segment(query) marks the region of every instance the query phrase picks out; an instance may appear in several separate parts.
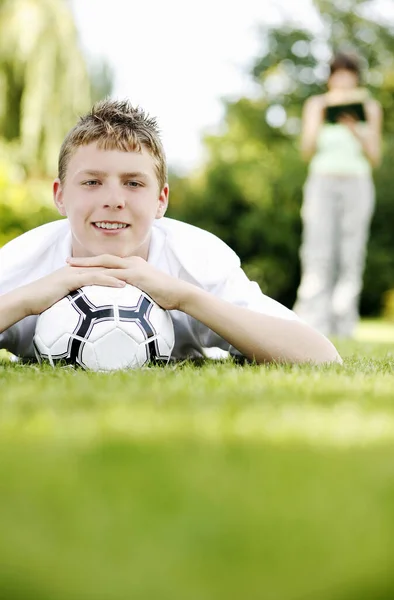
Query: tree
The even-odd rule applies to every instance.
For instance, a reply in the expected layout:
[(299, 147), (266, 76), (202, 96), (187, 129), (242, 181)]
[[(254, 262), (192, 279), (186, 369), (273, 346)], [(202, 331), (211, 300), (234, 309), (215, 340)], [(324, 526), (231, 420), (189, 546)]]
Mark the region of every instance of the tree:
[(92, 104), (100, 100), (110, 96), (113, 88), (114, 74), (113, 67), (105, 60), (101, 59), (98, 61), (88, 61), (88, 69), (90, 77), (91, 87), (90, 95)]
[(60, 145), (65, 134), (80, 114), (88, 110), (91, 102), (91, 84), (84, 58), (81, 51), (72, 13), (66, 0), (0, 0), (0, 135), (18, 148), (20, 161), (31, 174), (54, 174)]
[[(204, 170), (189, 181), (184, 203), (178, 201), (170, 214), (202, 226), (218, 234), (234, 248), (242, 258), (247, 272), (260, 283), (264, 291), (289, 306), (293, 304), (299, 279), (300, 211), (306, 168), (299, 157), (298, 142), (302, 104), (311, 95), (323, 91), (328, 73), (328, 60), (335, 51), (352, 49), (358, 52), (368, 69), (365, 83), (384, 107), (386, 158), (394, 149), (394, 48), (393, 25), (379, 22), (374, 16), (374, 2), (359, 0), (315, 0), (314, 5), (322, 25), (315, 31), (294, 27), (290, 21), (277, 28), (260, 27), (261, 51), (254, 63), (251, 73), (260, 90), (256, 99), (242, 98), (235, 102), (227, 102), (223, 134), (205, 138), (209, 159)], [(394, 258), (391, 227), (394, 211), (388, 185), (393, 178), (387, 157), (376, 174), (378, 205), (374, 221), (362, 303), (364, 312), (379, 312), (382, 294), (394, 281)], [(180, 184), (175, 182), (175, 195), (179, 197)]]

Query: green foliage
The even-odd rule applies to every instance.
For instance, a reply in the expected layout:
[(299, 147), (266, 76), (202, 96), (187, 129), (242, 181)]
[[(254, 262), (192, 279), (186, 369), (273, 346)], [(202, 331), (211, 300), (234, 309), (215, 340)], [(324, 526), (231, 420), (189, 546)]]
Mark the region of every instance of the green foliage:
[(392, 158), (394, 151), (394, 134), (386, 135), (384, 158), (375, 178), (377, 203), (371, 229), (371, 234), (364, 280), (364, 289), (362, 297), (362, 308), (365, 314), (378, 314), (384, 307), (385, 292), (394, 287), (394, 262), (392, 224), (394, 220), (394, 208), (391, 191), (393, 186), (393, 177)]
[(394, 289), (390, 289), (384, 294), (383, 303), (383, 314), (386, 320), (394, 321)]
[(105, 60), (100, 59), (100, 61), (90, 61), (88, 66), (91, 86), (91, 90), (90, 95), (92, 104), (111, 95), (113, 87), (114, 73), (112, 66)]
[(6, 140), (18, 142), (19, 158), (27, 171), (35, 176), (56, 175), (58, 151), (66, 133), (74, 124), (79, 115), (88, 110), (91, 104), (91, 94), (97, 91), (100, 75), (104, 76), (106, 93), (110, 86), (110, 75), (108, 71), (91, 75), (97, 85), (92, 84), (80, 46), (72, 13), (67, 0), (0, 0), (0, 133)]
[[(258, 281), (264, 291), (291, 302), (295, 281), (290, 278), (293, 255), (297, 255), (300, 233), (299, 224), (291, 217), (298, 212), (301, 201), (300, 189), (303, 175), (297, 172), (298, 162), (297, 149), (293, 143), (289, 144), (279, 141), (275, 155), (265, 144), (263, 133), (253, 126), (253, 120), (248, 121), (248, 108), (258, 111), (258, 107), (252, 105), (251, 101), (241, 100), (243, 115), (225, 138), (210, 138), (207, 142), (212, 158), (198, 184), (191, 181), (184, 192), (185, 202), (170, 206), (169, 214), (198, 225), (211, 231), (223, 239), (242, 257), (245, 269), (249, 276)], [(287, 177), (280, 181), (284, 160), (287, 166)], [(240, 105), (234, 105), (230, 107), (230, 119)], [(175, 194), (181, 195), (174, 181)], [(298, 176), (299, 186), (292, 185)]]
[(35, 227), (60, 217), (51, 200), (51, 182), (47, 180), (24, 180), (23, 172), (2, 158), (0, 154), (0, 247), (17, 236)]
[(365, 68), (365, 83), (384, 108), (385, 158), (381, 167), (376, 173), (377, 205), (372, 230), (361, 310), (366, 314), (379, 313), (384, 292), (394, 285), (394, 263), (392, 245), (393, 204), (390, 191), (393, 179), (390, 158), (394, 151), (394, 24), (378, 23), (371, 18), (373, 3), (356, 0), (332, 2), (316, 0), (315, 6), (323, 27), (315, 31), (301, 29), (289, 22), (278, 28), (261, 28), (261, 50), (250, 72), (260, 92), (252, 99), (245, 98), (227, 103), (223, 134), (204, 139), (209, 159), (203, 171), (186, 182), (176, 179), (171, 183), (175, 201), (168, 214), (203, 227), (217, 234), (233, 247), (240, 256), (248, 273), (259, 282), (263, 290), (288, 306), (292, 306), (299, 280), (299, 251), (301, 231), (300, 212), (303, 185), (306, 175), (306, 165), (301, 162), (298, 150), (301, 111), (304, 102), (310, 95), (323, 92), (328, 72), (328, 59), (333, 51), (354, 49), (362, 56)]

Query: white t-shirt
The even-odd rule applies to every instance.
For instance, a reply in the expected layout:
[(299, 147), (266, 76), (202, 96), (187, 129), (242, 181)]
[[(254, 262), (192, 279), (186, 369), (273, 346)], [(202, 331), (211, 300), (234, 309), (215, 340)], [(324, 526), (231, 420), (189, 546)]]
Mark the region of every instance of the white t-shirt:
[[(262, 293), (257, 283), (250, 281), (241, 268), (238, 256), (222, 241), (211, 233), (185, 223), (169, 218), (163, 218), (155, 221), (152, 230), (148, 262), (163, 272), (191, 283), (230, 303), (272, 316), (298, 321), (296, 314)], [(66, 258), (71, 255), (71, 232), (68, 219), (47, 223), (30, 231), (13, 240), (0, 249), (0, 295), (41, 278), (66, 265)], [(171, 312), (175, 333), (175, 344), (172, 356), (178, 358), (202, 356), (205, 348), (218, 348), (238, 354), (227, 342), (203, 324), (185, 313), (175, 310)], [(35, 357), (32, 343), (37, 316), (29, 316), (0, 334), (0, 348), (4, 348), (16, 355), (25, 358)]]

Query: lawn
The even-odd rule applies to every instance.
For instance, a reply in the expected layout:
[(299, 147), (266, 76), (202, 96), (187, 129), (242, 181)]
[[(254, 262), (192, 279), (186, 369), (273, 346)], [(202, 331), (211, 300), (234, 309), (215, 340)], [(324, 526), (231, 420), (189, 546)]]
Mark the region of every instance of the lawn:
[(390, 600), (394, 599), (394, 325), (365, 321), (358, 330), (355, 342), (337, 342), (345, 365), (326, 367), (243, 366), (208, 361), (202, 366), (186, 364), (111, 375), (10, 364), (4, 356), (0, 366), (0, 599), (11, 600)]

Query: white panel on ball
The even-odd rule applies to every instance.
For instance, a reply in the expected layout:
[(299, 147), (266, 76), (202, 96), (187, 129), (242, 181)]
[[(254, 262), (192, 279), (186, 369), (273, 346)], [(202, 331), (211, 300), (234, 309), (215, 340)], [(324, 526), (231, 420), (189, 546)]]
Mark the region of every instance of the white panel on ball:
[(136, 321), (119, 321), (118, 328), (123, 331), (138, 343), (144, 343), (146, 339), (146, 335), (142, 327), (138, 325)]
[(162, 309), (156, 305), (157, 306), (153, 306), (150, 312), (149, 319), (153, 326), (156, 332), (161, 334), (164, 338), (171, 349), (172, 350), (174, 343), (174, 332), (172, 320), (169, 312)]
[(127, 284), (122, 288), (118, 288), (98, 286), (85, 286), (81, 288), (94, 306), (99, 307), (115, 303), (119, 306), (133, 307), (137, 305), (140, 298), (143, 293), (141, 290), (133, 286)]
[(120, 294), (124, 288), (117, 288), (102, 286), (85, 286), (80, 289), (86, 296), (93, 305), (97, 307), (103, 307), (101, 306), (111, 305), (119, 300)]
[(50, 348), (50, 353), (53, 358), (62, 357), (62, 356), (66, 357), (70, 342), (70, 335), (68, 333), (61, 336)]
[(138, 345), (130, 336), (118, 329), (116, 329), (94, 343), (94, 349), (96, 356), (99, 370), (109, 370), (129, 368), (133, 368), (137, 367), (136, 360)]
[(167, 342), (163, 337), (159, 336), (158, 336), (156, 340), (156, 342), (159, 352), (160, 356), (164, 356), (169, 358), (171, 354), (173, 345), (170, 348)]
[(40, 356), (49, 356), (49, 351), (48, 347), (44, 344), (40, 336), (36, 334), (34, 339), (35, 349), (37, 360), (40, 360)]
[(140, 368), (147, 364), (149, 360), (149, 357), (148, 342), (139, 345), (137, 350), (136, 359), (136, 367), (134, 368)]
[(82, 366), (88, 369), (96, 371), (100, 369), (97, 358), (94, 345), (88, 341), (81, 346), (81, 360)]
[(95, 342), (110, 332), (115, 330), (117, 326), (115, 320), (106, 320), (102, 321), (96, 322), (93, 325), (91, 330), (89, 334), (89, 342)]
[(40, 328), (40, 336), (43, 343), (48, 347), (50, 347), (66, 333), (74, 330), (78, 323), (80, 315), (67, 298), (63, 298), (62, 300), (52, 306), (38, 317), (36, 328)]

